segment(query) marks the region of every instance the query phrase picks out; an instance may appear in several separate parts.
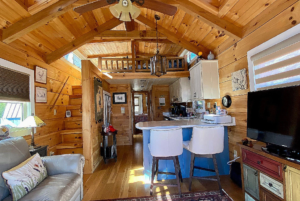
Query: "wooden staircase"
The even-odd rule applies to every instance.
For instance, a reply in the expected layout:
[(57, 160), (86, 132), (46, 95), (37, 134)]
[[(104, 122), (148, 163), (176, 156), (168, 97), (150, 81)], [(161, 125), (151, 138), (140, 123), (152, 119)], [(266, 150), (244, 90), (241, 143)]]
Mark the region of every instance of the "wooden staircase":
[(56, 146), (59, 155), (66, 154), (83, 154), (83, 150), (82, 129), (82, 87), (80, 86), (73, 86), (72, 89), (72, 95), (69, 96), (69, 105), (67, 106), (67, 110), (70, 110), (72, 114), (70, 118), (65, 118), (64, 121), (64, 125), (65, 129), (60, 132), (62, 139), (62, 143)]

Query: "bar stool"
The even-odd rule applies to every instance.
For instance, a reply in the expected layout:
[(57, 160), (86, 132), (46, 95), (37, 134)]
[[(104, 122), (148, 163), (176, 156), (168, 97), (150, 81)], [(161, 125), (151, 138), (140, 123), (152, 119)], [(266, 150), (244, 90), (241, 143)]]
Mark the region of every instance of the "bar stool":
[[(170, 129), (154, 129), (150, 131), (150, 143), (148, 144), (150, 152), (153, 157), (152, 170), (151, 182), (150, 193), (151, 196), (153, 193), (153, 186), (177, 186), (181, 197), (180, 179), (182, 183), (182, 176), (178, 156), (183, 153), (183, 145), (182, 128), (172, 128)], [(155, 175), (158, 176), (158, 174), (176, 175), (177, 185), (172, 184), (154, 183), (153, 182)], [(159, 160), (173, 160), (175, 168), (175, 173), (165, 172), (158, 172), (158, 168)]]
[[(217, 181), (219, 186), (220, 193), (223, 194), (221, 185), (216, 157), (216, 154), (223, 152), (224, 148), (224, 126), (216, 126), (212, 127), (194, 127), (192, 137), (190, 141), (183, 141), (183, 147), (187, 150), (191, 152), (190, 176), (189, 179), (189, 191), (191, 191), (192, 179), (193, 178)], [(213, 158), (214, 170), (195, 166), (194, 167), (195, 157)], [(207, 178), (197, 177), (193, 176), (194, 168), (206, 171), (215, 172), (217, 179), (211, 178)]]

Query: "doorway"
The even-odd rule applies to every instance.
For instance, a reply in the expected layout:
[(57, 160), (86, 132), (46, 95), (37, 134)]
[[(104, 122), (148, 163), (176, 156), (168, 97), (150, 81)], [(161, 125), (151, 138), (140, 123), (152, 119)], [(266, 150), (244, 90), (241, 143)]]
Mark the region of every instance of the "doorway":
[[(133, 122), (134, 120), (134, 125), (140, 122), (146, 122), (150, 120), (150, 106), (149, 92), (147, 91), (143, 91), (135, 92), (135, 90), (132, 94), (133, 98), (132, 104), (134, 115)], [(135, 125), (134, 127), (134, 134), (140, 134), (142, 131), (138, 129), (135, 128)]]

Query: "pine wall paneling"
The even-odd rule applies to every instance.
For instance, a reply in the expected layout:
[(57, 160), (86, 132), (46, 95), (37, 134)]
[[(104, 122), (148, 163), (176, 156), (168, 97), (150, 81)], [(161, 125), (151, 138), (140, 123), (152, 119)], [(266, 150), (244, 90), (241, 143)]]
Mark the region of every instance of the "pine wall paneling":
[[(163, 112), (169, 112), (170, 106), (170, 97), (169, 86), (167, 85), (153, 85), (152, 88), (152, 97), (151, 95), (152, 101), (152, 107), (153, 117), (153, 121), (160, 121), (164, 120), (163, 116)], [(159, 98), (165, 98), (166, 103), (165, 106), (159, 106)]]
[[(48, 94), (47, 92), (48, 99), (47, 103), (35, 103), (35, 114), (43, 120), (46, 124), (46, 126), (37, 129), (35, 136), (35, 142), (40, 145), (48, 145), (48, 155), (52, 152), (57, 155), (56, 145), (61, 143), (61, 137), (59, 132), (64, 129), (64, 122), (63, 122), (65, 115), (66, 107), (69, 103), (69, 97), (72, 93), (72, 85), (81, 85), (81, 72), (74, 68), (67, 62), (64, 60), (58, 60), (50, 65), (46, 64), (31, 48), (24, 49), (25, 45), (20, 42), (13, 45), (8, 45), (0, 42), (0, 57), (4, 59), (20, 65), (30, 69), (34, 69), (36, 65), (47, 69), (47, 84), (35, 83), (35, 86), (47, 88)], [(70, 77), (57, 102), (56, 106), (52, 109), (50, 109), (68, 76)], [(31, 138), (30, 136), (23, 136), (30, 145)], [(54, 109), (58, 110), (55, 116), (54, 114)]]
[[(300, 3), (298, 0), (297, 2), (288, 7), (282, 7), (284, 10), (272, 18), (267, 22), (264, 17), (259, 16), (258, 19), (262, 20), (265, 24), (260, 24), (260, 21), (257, 22), (260, 26), (248, 35), (239, 41), (235, 43), (235, 41), (226, 41), (215, 50), (218, 54), (220, 83), (220, 89), (221, 97), (225, 95), (230, 95), (232, 98), (232, 106), (227, 109), (230, 115), (236, 118), (236, 127), (229, 127), (229, 140), (230, 158), (233, 160), (234, 150), (239, 150), (236, 146), (236, 142), (240, 142), (247, 134), (247, 94), (250, 90), (249, 83), (249, 79), (248, 74), (248, 89), (234, 92), (232, 90), (232, 83), (231, 73), (244, 68), (248, 69), (247, 52), (257, 46), (265, 42), (283, 32), (298, 24), (300, 21), (296, 20), (300, 18)], [(219, 101), (221, 105), (221, 98)], [(291, 2), (286, 2), (285, 4)], [(265, 17), (270, 17), (269, 15)]]

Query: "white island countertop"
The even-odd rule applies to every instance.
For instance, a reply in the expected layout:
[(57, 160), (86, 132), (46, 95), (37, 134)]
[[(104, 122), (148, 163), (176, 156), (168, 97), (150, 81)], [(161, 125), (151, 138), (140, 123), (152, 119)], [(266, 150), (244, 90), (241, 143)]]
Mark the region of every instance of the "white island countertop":
[(174, 127), (189, 128), (191, 128), (197, 126), (221, 126), (219, 125), (226, 126), (234, 126), (236, 125), (234, 116), (232, 119), (232, 123), (218, 124), (211, 124), (202, 122), (200, 119), (179, 120), (175, 121), (154, 121), (144, 122), (140, 122), (136, 124), (136, 128), (142, 130), (150, 130), (155, 128), (157, 129)]

